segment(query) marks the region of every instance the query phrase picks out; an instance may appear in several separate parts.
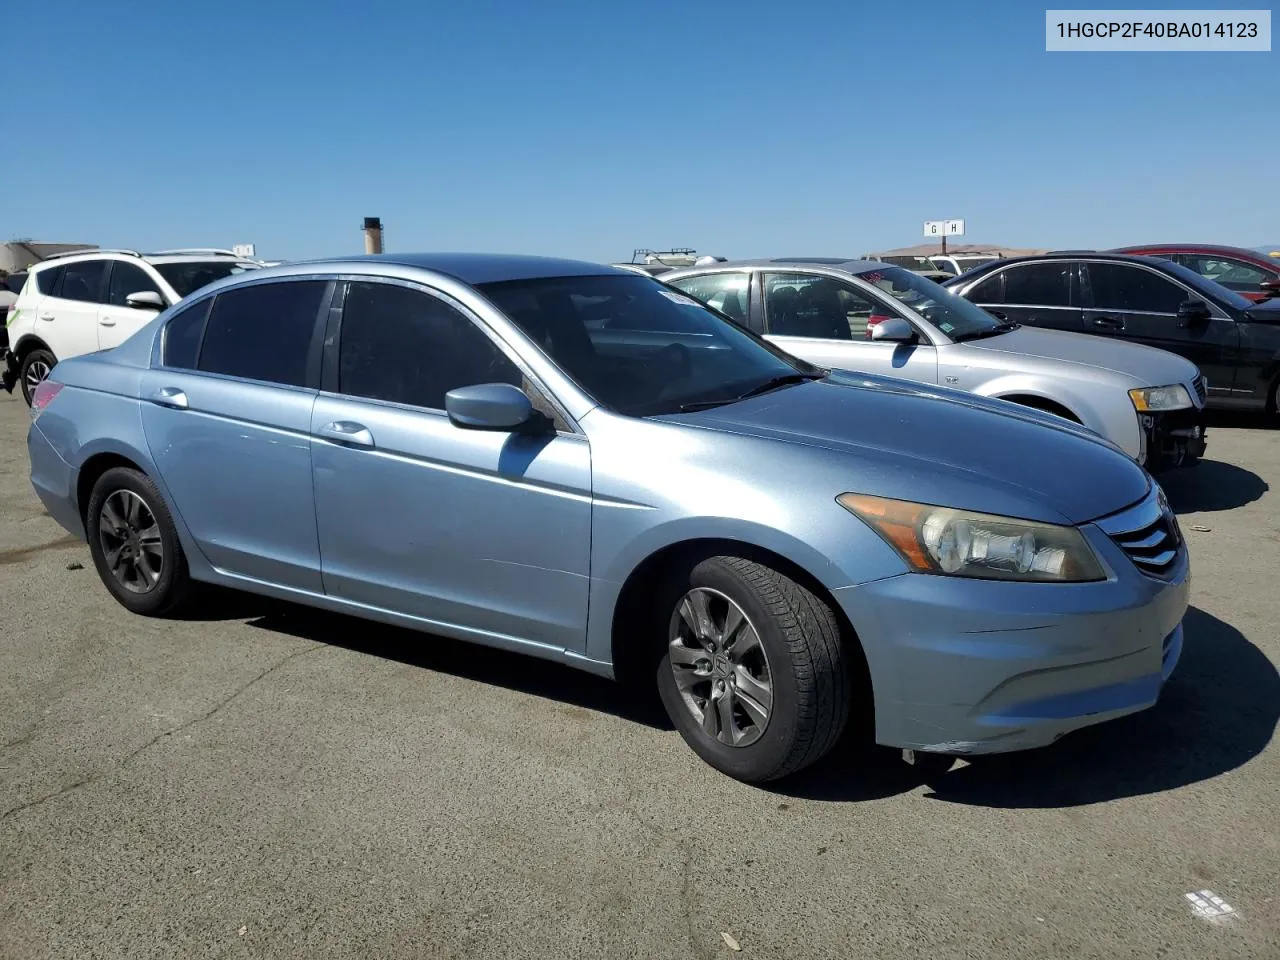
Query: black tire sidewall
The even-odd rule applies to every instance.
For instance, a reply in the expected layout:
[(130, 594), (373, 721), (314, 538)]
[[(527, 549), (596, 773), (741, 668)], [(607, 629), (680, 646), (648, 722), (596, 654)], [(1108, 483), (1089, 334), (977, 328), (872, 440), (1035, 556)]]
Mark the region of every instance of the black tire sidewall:
[[(748, 782), (768, 780), (787, 764), (799, 735), (799, 689), (791, 651), (784, 638), (776, 617), (749, 583), (718, 557), (701, 562), (684, 576), (670, 578), (661, 594), (655, 614), (660, 624), (663, 654), (657, 668), (657, 683), (663, 704), (671, 720), (685, 741), (707, 763), (734, 778)], [(681, 598), (694, 587), (705, 587), (724, 593), (743, 609), (759, 634), (772, 677), (773, 703), (767, 728), (759, 740), (747, 747), (732, 747), (713, 739), (704, 733), (684, 702), (676, 683), (667, 651), (670, 618)]]
[(32, 394), (27, 387), (27, 373), (30, 365), (43, 358), (52, 372), (57, 363), (56, 357), (49, 351), (41, 348), (30, 351), (23, 359), (19, 369), (19, 380), (23, 396), (28, 406), (32, 405)]
[[(173, 609), (186, 598), (189, 580), (185, 558), (172, 516), (154, 483), (139, 471), (123, 467), (115, 467), (106, 471), (96, 482), (91, 492), (86, 510), (86, 535), (95, 567), (106, 588), (121, 605), (132, 612), (144, 615), (160, 615)], [(102, 504), (109, 496), (120, 490), (129, 490), (141, 497), (159, 526), (165, 558), (158, 583), (154, 589), (144, 594), (132, 593), (118, 583), (108, 568), (100, 537), (100, 517)]]

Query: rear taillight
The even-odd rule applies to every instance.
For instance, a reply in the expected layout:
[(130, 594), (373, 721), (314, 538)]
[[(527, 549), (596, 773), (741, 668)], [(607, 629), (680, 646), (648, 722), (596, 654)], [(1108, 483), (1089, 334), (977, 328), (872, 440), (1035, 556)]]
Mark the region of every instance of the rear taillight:
[(63, 388), (64, 384), (47, 379), (38, 384), (32, 394), (31, 413), (33, 420), (41, 414), (49, 405)]

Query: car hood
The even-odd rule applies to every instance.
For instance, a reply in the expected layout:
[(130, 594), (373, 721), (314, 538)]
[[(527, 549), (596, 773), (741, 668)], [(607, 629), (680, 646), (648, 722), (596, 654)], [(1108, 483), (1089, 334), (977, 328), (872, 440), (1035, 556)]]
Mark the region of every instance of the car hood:
[(1023, 326), (999, 336), (966, 342), (967, 347), (1080, 364), (1134, 378), (1143, 386), (1161, 386), (1177, 383), (1189, 383), (1199, 372), (1194, 364), (1182, 357), (1164, 350), (1109, 337)]
[(704, 411), (658, 418), (675, 423), (788, 443), (813, 446), (853, 457), (849, 489), (868, 494), (906, 499), (1055, 523), (1081, 523), (1115, 512), (1143, 498), (1150, 487), (1147, 473), (1113, 444), (1084, 428), (1047, 414), (953, 389), (928, 387), (893, 378), (835, 371), (824, 380), (801, 384)]
[(1274, 297), (1254, 304), (1246, 311), (1249, 318), (1260, 319), (1264, 322), (1275, 324), (1280, 324), (1280, 297)]

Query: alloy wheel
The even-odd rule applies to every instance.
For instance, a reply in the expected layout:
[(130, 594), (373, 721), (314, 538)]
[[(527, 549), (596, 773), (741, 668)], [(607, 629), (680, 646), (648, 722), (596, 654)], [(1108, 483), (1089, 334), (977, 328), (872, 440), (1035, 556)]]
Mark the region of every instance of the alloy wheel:
[(742, 608), (726, 595), (710, 588), (701, 587), (690, 590), (677, 604), (669, 625), (669, 661), (683, 702), (705, 734), (728, 746), (745, 747), (758, 741), (767, 728), (773, 704), (772, 676), (759, 633)]
[(144, 499), (132, 490), (120, 489), (110, 494), (103, 502), (99, 516), (99, 538), (108, 569), (115, 580), (128, 591), (138, 594), (150, 593), (159, 581), (165, 560), (163, 540), (156, 518)]
[(51, 368), (48, 364), (41, 360), (36, 360), (28, 364), (25, 377), (25, 384), (29, 395), (34, 393), (37, 386), (50, 376)]

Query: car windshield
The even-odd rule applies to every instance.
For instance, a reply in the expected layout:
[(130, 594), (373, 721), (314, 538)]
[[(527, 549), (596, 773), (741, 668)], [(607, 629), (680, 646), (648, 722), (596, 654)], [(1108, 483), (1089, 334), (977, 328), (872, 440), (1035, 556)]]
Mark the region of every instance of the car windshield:
[(214, 261), (183, 261), (153, 264), (181, 299), (200, 288), (218, 280), (256, 268), (255, 264), (231, 260), (218, 260)]
[(748, 394), (821, 376), (823, 371), (787, 354), (690, 297), (642, 275), (604, 275), (508, 281), (478, 285), (479, 289), (596, 402), (626, 416), (648, 416), (733, 402)]
[(981, 308), (927, 278), (897, 267), (888, 266), (884, 268), (858, 274), (859, 278), (876, 286), (915, 311), (954, 341), (996, 334), (1009, 329)]

